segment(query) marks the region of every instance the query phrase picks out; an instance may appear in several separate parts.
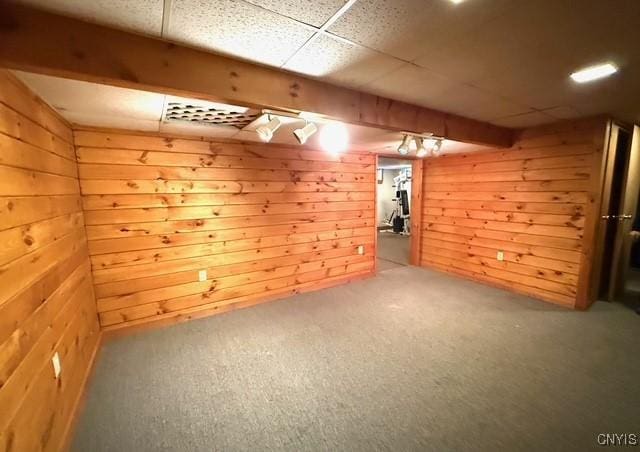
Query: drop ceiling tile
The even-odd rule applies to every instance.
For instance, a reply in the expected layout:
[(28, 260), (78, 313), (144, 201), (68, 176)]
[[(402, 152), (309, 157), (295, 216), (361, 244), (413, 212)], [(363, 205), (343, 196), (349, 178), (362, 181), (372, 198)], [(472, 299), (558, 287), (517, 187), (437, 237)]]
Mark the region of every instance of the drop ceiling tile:
[(428, 44), (424, 48), (424, 52), (412, 62), (420, 66), (462, 83), (472, 83), (484, 77), (491, 77), (497, 74), (505, 73), (511, 66), (509, 62), (515, 61), (525, 65), (529, 56), (527, 52), (523, 52), (523, 46), (518, 37), (509, 26), (491, 26), (470, 32), (463, 38), (451, 38), (445, 43)]
[(555, 122), (558, 120), (553, 117), (537, 111), (533, 112), (511, 116), (491, 121), (493, 124), (505, 127), (514, 128), (519, 128), (530, 127)]
[(222, 138), (232, 138), (239, 133), (239, 129), (231, 126), (211, 125), (194, 124), (184, 121), (162, 121), (159, 125), (159, 131), (163, 133), (183, 135), (190, 136)]
[(454, 38), (463, 36), (467, 31), (484, 23), (499, 15), (509, 7), (513, 7), (513, 3), (506, 0), (471, 0), (456, 4), (443, 0), (426, 1), (422, 0), (368, 0), (357, 2), (339, 19), (329, 28), (330, 32), (370, 48), (387, 53), (393, 56), (410, 61), (425, 53), (426, 49), (444, 45)]
[(440, 92), (433, 95), (429, 101), (429, 106), (432, 108), (479, 120), (486, 121), (496, 118), (526, 113), (531, 111), (531, 109), (523, 105), (511, 101), (501, 96), (500, 94), (487, 92), (470, 85), (456, 83), (455, 85), (448, 89)]
[(75, 125), (95, 127), (110, 128), (138, 131), (159, 132), (159, 120), (128, 118), (129, 117), (116, 116), (109, 114), (78, 112), (60, 112), (66, 120)]
[(393, 99), (412, 103), (420, 105), (427, 106), (431, 103), (434, 98), (449, 90), (455, 86), (455, 82), (451, 81), (446, 78), (426, 69), (418, 67), (409, 63), (407, 63), (397, 69), (372, 81), (363, 86), (361, 90)]
[(560, 106), (544, 110), (543, 113), (558, 119), (572, 119), (581, 116), (580, 112), (576, 109), (572, 107), (566, 106)]
[(468, 117), (484, 120), (526, 112), (531, 109), (504, 98), (499, 95), (489, 93), (469, 85), (460, 84), (426, 69), (410, 64), (406, 64), (400, 68), (385, 75), (365, 85), (360, 89), (378, 95)]
[(162, 27), (163, 11), (163, 0), (138, 0), (134, 1), (126, 0), (19, 0), (18, 2), (63, 15), (108, 26), (160, 37)]
[[(574, 1), (558, 0), (545, 3), (543, 9), (538, 2), (524, 2), (502, 17), (492, 22), (492, 26), (476, 30), (468, 35), (468, 39), (451, 52), (451, 58), (435, 59), (443, 73), (458, 76), (466, 70), (473, 75), (472, 84), (488, 91), (498, 92), (516, 102), (541, 110), (562, 106), (572, 106), (582, 114), (584, 107), (577, 108), (577, 104), (605, 105), (607, 99), (622, 91), (620, 80), (613, 78), (591, 85), (578, 85), (569, 80), (569, 74), (579, 68), (603, 61), (611, 60), (632, 67), (638, 64), (637, 39), (624, 39), (631, 37), (640, 38), (639, 28), (630, 26), (626, 20), (612, 18), (629, 15), (640, 18), (639, 2), (618, 2), (618, 7), (625, 5), (624, 11), (600, 2), (584, 2), (577, 11)], [(417, 63), (429, 67), (428, 62), (418, 58)], [(591, 112), (602, 113), (608, 111), (600, 109)]]
[(316, 0), (309, 2), (302, 2), (299, 0), (247, 0), (248, 2), (261, 7), (296, 20), (319, 28), (341, 8), (346, 2), (346, 0)]
[(283, 68), (316, 77), (321, 77), (335, 83), (350, 87), (357, 87), (373, 80), (403, 65), (402, 61), (357, 45), (322, 34), (299, 52), (286, 64)]
[(172, 2), (168, 29), (165, 34), (165, 38), (190, 45), (270, 65), (280, 66), (301, 46), (312, 36), (313, 30), (309, 27), (254, 5), (237, 0), (219, 0), (212, 2), (205, 0), (184, 0)]
[(160, 94), (105, 85), (28, 73), (16, 71), (16, 75), (39, 96), (66, 117), (67, 114), (94, 116), (110, 116), (134, 119), (159, 121), (163, 111), (164, 95)]

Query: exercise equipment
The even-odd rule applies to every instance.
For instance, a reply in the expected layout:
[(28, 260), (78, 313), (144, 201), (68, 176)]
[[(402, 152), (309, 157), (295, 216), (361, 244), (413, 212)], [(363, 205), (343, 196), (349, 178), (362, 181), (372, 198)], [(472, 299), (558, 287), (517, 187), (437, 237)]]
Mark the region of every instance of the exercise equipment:
[(394, 177), (395, 197), (391, 199), (396, 203), (388, 218), (385, 219), (385, 223), (390, 226), (393, 232), (397, 234), (410, 235), (410, 207), (407, 186), (411, 181), (410, 169), (403, 169), (398, 176)]

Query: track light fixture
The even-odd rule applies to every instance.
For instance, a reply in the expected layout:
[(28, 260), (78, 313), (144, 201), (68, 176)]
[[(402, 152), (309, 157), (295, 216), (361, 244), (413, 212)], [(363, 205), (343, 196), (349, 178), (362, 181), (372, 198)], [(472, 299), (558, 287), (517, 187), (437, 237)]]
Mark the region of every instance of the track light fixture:
[(410, 135), (405, 135), (400, 145), (397, 150), (398, 150), (399, 154), (404, 155), (408, 155), (410, 151), (410, 144), (412, 140), (413, 137)]
[[(319, 144), (326, 151), (332, 153), (339, 153), (345, 151), (349, 144), (349, 132), (344, 123), (337, 121), (315, 114), (305, 112), (295, 113), (284, 111), (262, 110), (262, 115), (253, 122), (247, 126), (248, 130), (254, 130), (261, 140), (265, 142), (271, 141), (276, 131), (284, 124), (288, 127), (297, 121), (304, 120), (305, 126), (293, 130), (293, 135), (300, 144), (304, 145), (312, 135), (319, 131)], [(268, 122), (264, 124), (265, 116)], [(256, 127), (255, 124), (264, 123)]]
[(293, 134), (301, 145), (304, 145), (309, 138), (315, 133), (316, 133), (318, 129), (316, 125), (312, 122), (308, 122), (304, 127), (294, 130)]
[(439, 154), (444, 138), (434, 137), (430, 134), (419, 134), (407, 132), (403, 132), (403, 138), (401, 143), (398, 148), (398, 153), (404, 156), (409, 154), (411, 149), (411, 142), (414, 141), (416, 148), (416, 156), (419, 158), (423, 158), (429, 156), (436, 156)]
[(419, 158), (423, 158), (427, 156), (429, 152), (428, 151), (424, 144), (424, 139), (421, 137), (415, 137), (416, 148), (417, 148), (416, 152), (416, 156)]
[(431, 151), (432, 156), (437, 156), (441, 153), (440, 152), (443, 142), (442, 138), (438, 140), (435, 140), (436, 142), (433, 147)]
[(269, 142), (273, 137), (274, 132), (281, 126), (282, 122), (278, 117), (269, 115), (269, 122), (256, 128), (256, 132), (262, 141)]

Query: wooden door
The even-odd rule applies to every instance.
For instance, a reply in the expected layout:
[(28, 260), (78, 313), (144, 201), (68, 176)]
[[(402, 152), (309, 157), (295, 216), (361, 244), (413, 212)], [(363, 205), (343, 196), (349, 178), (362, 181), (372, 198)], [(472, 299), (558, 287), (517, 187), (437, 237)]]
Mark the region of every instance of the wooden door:
[(640, 127), (635, 125), (631, 142), (624, 186), (617, 219), (618, 223), (611, 273), (611, 280), (609, 296), (609, 300), (624, 301), (624, 287), (629, 271), (631, 247), (632, 243), (631, 235), (632, 227), (637, 214), (638, 198), (640, 190)]

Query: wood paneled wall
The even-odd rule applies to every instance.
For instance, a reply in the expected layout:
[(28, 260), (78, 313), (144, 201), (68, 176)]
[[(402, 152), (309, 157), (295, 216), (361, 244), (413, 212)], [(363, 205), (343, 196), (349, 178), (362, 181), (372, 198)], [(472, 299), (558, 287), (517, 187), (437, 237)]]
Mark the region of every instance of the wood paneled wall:
[[(605, 119), (593, 119), (537, 128), (521, 132), (513, 148), (480, 153), (458, 154), (429, 159), (424, 161), (421, 254), (422, 265), (455, 273), (545, 300), (571, 307), (576, 307), (580, 273), (587, 273), (597, 209), (600, 175), (599, 166), (602, 159)], [(504, 261), (497, 260), (498, 250), (504, 253)]]
[[(0, 418), (0, 451), (59, 450), (63, 447), (72, 418), (97, 347), (99, 333), (81, 205), (72, 131), (54, 112), (31, 93), (7, 71), (0, 71)], [(61, 376), (56, 381), (51, 361), (54, 352), (59, 352), (62, 368)]]
[[(168, 323), (299, 292), (324, 287), (371, 274), (375, 263), (375, 220), (374, 215), (375, 155), (349, 153), (335, 157), (323, 152), (270, 145), (211, 142), (206, 140), (89, 130), (77, 130), (75, 134), (83, 200), (99, 316), (102, 328), (111, 329), (164, 319)], [(207, 270), (207, 280), (199, 281), (200, 270)], [(358, 255), (358, 245), (364, 245), (365, 255)]]

